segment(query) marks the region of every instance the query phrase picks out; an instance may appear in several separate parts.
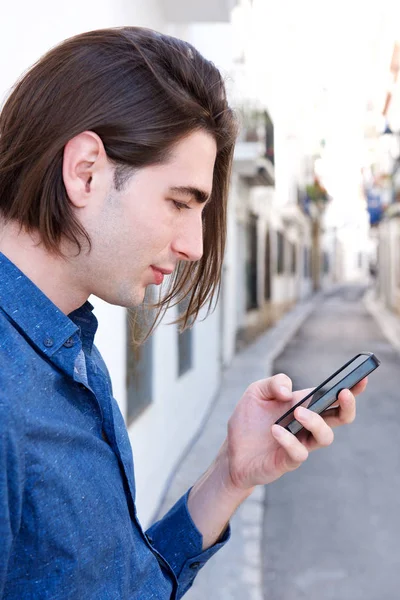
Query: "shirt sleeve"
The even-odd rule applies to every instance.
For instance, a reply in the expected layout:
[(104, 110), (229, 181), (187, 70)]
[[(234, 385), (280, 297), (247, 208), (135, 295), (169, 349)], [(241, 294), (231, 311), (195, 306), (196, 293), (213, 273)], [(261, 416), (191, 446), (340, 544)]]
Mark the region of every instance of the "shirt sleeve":
[(216, 544), (202, 552), (203, 537), (192, 520), (188, 507), (188, 498), (190, 490), (188, 491), (169, 511), (162, 519), (150, 527), (146, 533), (147, 538), (151, 545), (157, 550), (170, 566), (174, 573), (178, 582), (177, 600), (183, 596), (192, 585), (197, 574), (204, 565), (217, 551), (223, 547), (230, 538), (231, 532), (229, 525)]
[(0, 598), (2, 598), (7, 576), (8, 564), (13, 541), (18, 531), (20, 524), (22, 507), (23, 469), (23, 461), (18, 434), (10, 416), (8, 409), (0, 400), (0, 538), (1, 542), (0, 559)]

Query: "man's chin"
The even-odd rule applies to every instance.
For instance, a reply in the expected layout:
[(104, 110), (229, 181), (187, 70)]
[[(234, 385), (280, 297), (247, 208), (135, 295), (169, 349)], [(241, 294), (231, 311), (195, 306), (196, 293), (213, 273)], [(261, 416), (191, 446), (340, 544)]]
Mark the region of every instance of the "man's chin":
[(144, 302), (146, 298), (146, 291), (145, 289), (142, 291), (136, 291), (134, 295), (131, 297), (129, 301), (124, 304), (125, 307), (130, 309), (134, 309), (142, 305)]
[(146, 294), (148, 298), (149, 296), (146, 292), (146, 288), (137, 286), (135, 289), (130, 288), (130, 289), (124, 286), (124, 288), (120, 288), (118, 295), (109, 295), (103, 294), (100, 298), (106, 302), (112, 305), (118, 306), (129, 309), (133, 309), (143, 304)]

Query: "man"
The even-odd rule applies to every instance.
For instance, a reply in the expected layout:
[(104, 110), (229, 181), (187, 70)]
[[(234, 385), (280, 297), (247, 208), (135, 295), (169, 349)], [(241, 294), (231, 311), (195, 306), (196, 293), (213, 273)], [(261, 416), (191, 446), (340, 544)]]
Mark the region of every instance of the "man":
[[(332, 426), (350, 422), (356, 413), (354, 395), (345, 390), (327, 420), (305, 409), (297, 409), (296, 416), (306, 429), (299, 439), (272, 423), (305, 392), (292, 393), (290, 378), (282, 374), (250, 384), (229, 422), (227, 438), (211, 467), (165, 517), (144, 534), (137, 520), (132, 455), (125, 426), (112, 392), (108, 372), (93, 342), (97, 324), (87, 297), (94, 294), (110, 303), (128, 307), (140, 305), (148, 285), (162, 283), (165, 273), (172, 274), (170, 291), (159, 305), (159, 315), (172, 302), (188, 299), (184, 322), (193, 321), (218, 288), (225, 241), (227, 192), (236, 130), (235, 120), (226, 101), (223, 82), (217, 69), (184, 42), (138, 27), (93, 31), (68, 40), (45, 55), (15, 86), (0, 116), (0, 440), (0, 596), (9, 599), (180, 599), (191, 585), (198, 569), (229, 539), (229, 518), (256, 485), (268, 483), (299, 466), (313, 449), (332, 443)], [(365, 386), (365, 381), (352, 391), (359, 394)]]

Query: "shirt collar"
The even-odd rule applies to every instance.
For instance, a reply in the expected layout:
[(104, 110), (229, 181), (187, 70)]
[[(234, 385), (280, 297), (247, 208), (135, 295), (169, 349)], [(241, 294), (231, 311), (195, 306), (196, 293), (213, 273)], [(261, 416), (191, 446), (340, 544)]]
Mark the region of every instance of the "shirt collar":
[(88, 345), (92, 345), (94, 334), (97, 328), (97, 321), (92, 313), (93, 306), (88, 302), (68, 316), (63, 313), (24, 273), (4, 255), (0, 252), (0, 307), (17, 326), (32, 342), (40, 351), (50, 357), (54, 355), (64, 344), (68, 339), (82, 330), (84, 337), (88, 338)]

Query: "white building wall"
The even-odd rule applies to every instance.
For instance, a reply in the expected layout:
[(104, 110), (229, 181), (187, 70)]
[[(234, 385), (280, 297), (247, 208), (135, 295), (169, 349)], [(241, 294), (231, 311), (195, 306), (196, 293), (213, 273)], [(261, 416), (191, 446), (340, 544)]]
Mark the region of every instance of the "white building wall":
[(121, 17), (124, 25), (146, 27), (160, 31), (166, 32), (167, 26), (166, 21), (164, 17), (164, 13), (162, 0), (116, 0), (114, 2), (110, 1), (115, 9), (121, 13)]
[(148, 524), (157, 509), (160, 496), (174, 467), (197, 430), (218, 390), (220, 376), (219, 309), (205, 321), (197, 323), (193, 329), (193, 368), (178, 379), (177, 329), (175, 325), (162, 324), (153, 336), (154, 344), (154, 385), (153, 404), (130, 426), (129, 431), (135, 462), (135, 472), (138, 492), (137, 499), (138, 514), (144, 524)]
[[(299, 233), (299, 299), (305, 299), (313, 292), (313, 284), (311, 274), (311, 265), (310, 261), (311, 253), (311, 225), (309, 219), (304, 219), (304, 223)], [(305, 276), (306, 271), (305, 262), (305, 253), (304, 248), (308, 247), (308, 259), (309, 263), (307, 271), (309, 276)]]
[(228, 206), (227, 229), (227, 241), (223, 271), (220, 302), (221, 320), (222, 320), (221, 329), (222, 338), (220, 342), (222, 345), (222, 360), (223, 366), (229, 365), (235, 353), (236, 339), (236, 332), (238, 324), (237, 306), (238, 296), (242, 298), (242, 280), (239, 272), (237, 250), (239, 242), (238, 237), (238, 229), (236, 219), (236, 204), (241, 200), (238, 197), (238, 189), (237, 176), (233, 173), (231, 189)]
[(386, 306), (391, 307), (391, 293), (393, 276), (392, 278), (392, 252), (390, 230), (391, 232), (391, 224), (389, 220), (384, 220), (379, 227), (379, 263), (378, 268), (379, 286), (381, 299), (385, 302)]
[(285, 302), (287, 298), (288, 285), (287, 278), (283, 273), (279, 275), (275, 275), (273, 279), (273, 299), (275, 304), (279, 305)]
[(388, 308), (400, 313), (400, 221), (398, 217), (383, 220), (379, 226), (379, 252), (378, 275), (378, 287), (380, 299), (385, 303)]
[(349, 282), (360, 282), (365, 283), (369, 279), (368, 264), (368, 250), (369, 248), (367, 235), (358, 231), (356, 225), (343, 228), (338, 231), (336, 249), (338, 262), (336, 272), (339, 273), (338, 281)]
[(34, 2), (12, 3), (2, 4), (0, 23), (0, 95), (1, 99), (22, 73), (43, 54), (62, 40), (66, 38), (81, 32), (104, 27), (117, 26), (122, 24), (124, 20), (124, 9), (128, 2), (108, 0), (91, 0), (83, 3), (78, 0), (72, 0), (62, 3), (53, 2), (49, 0), (38, 0)]
[(246, 326), (246, 317), (247, 311), (246, 306), (247, 296), (246, 291), (247, 287), (246, 270), (247, 241), (246, 234), (246, 226), (248, 211), (250, 193), (249, 188), (240, 176), (235, 179), (235, 191), (236, 197), (234, 214), (233, 216), (235, 224), (236, 236), (236, 242), (233, 253), (236, 275), (236, 299), (235, 303), (236, 321), (236, 329)]

